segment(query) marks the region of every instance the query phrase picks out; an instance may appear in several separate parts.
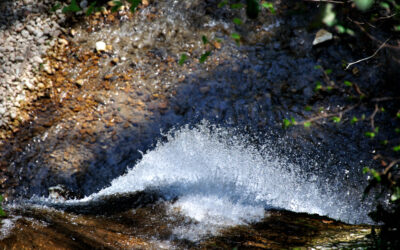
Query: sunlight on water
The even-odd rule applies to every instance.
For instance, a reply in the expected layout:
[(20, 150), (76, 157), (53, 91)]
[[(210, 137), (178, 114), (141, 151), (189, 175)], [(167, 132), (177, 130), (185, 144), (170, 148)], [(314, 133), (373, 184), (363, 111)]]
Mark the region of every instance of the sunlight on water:
[(217, 235), (221, 228), (238, 225), (242, 225), (259, 221), (269, 214), (265, 212), (272, 208), (323, 215), (349, 223), (372, 223), (367, 214), (372, 204), (361, 204), (362, 187), (357, 191), (340, 182), (333, 184), (325, 178), (303, 170), (304, 166), (289, 163), (287, 156), (276, 154), (277, 144), (266, 140), (260, 145), (251, 144), (249, 139), (233, 129), (221, 128), (204, 122), (194, 127), (185, 126), (166, 135), (167, 141), (158, 143), (154, 149), (143, 154), (143, 158), (124, 175), (113, 180), (109, 187), (80, 200), (54, 200), (50, 198), (39, 198), (40, 204), (52, 207), (52, 203), (65, 206), (94, 205), (99, 201), (107, 201), (108, 197), (122, 197), (121, 194), (129, 194), (141, 191), (157, 192), (166, 201), (167, 213), (173, 219), (184, 215), (185, 221), (172, 229), (174, 237), (197, 241), (209, 235)]
[(207, 234), (214, 234), (222, 227), (244, 224), (257, 221), (263, 218), (265, 209), (272, 208), (281, 208), (297, 212), (315, 213), (320, 215), (324, 215), (347, 222), (354, 223), (369, 222), (365, 209), (360, 203), (358, 198), (350, 197), (344, 187), (331, 187), (316, 176), (303, 177), (300, 173), (300, 166), (291, 164), (274, 153), (272, 143), (266, 142), (262, 147), (257, 149), (253, 146), (248, 144), (243, 136), (238, 136), (234, 130), (214, 127), (204, 123), (194, 128), (184, 127), (174, 133), (169, 134), (167, 142), (159, 143), (155, 149), (144, 154), (142, 160), (124, 175), (113, 180), (110, 186), (90, 196), (78, 201), (67, 201), (67, 203), (88, 202), (109, 195), (128, 193), (148, 189), (156, 190), (167, 199), (177, 198), (170, 206), (169, 212), (172, 216), (177, 213), (186, 216), (190, 221), (187, 226), (179, 227), (174, 230), (176, 236), (196, 240), (200, 237)]

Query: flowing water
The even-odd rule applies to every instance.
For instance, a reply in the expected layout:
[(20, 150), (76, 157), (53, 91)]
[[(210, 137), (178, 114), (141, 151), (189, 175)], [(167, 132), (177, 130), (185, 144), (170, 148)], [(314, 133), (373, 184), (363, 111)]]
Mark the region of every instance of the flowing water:
[[(42, 100), (51, 110), (34, 114), (46, 125), (34, 130), (23, 149), (10, 153), (10, 169), (19, 179), (9, 194), (14, 200), (7, 205), (10, 216), (2, 222), (2, 246), (16, 245), (27, 246), (25, 239), (32, 239), (31, 247), (41, 247), (48, 238), (53, 242), (46, 247), (80, 248), (89, 247), (131, 248), (250, 247), (284, 248), (302, 246), (362, 246), (368, 243), (364, 236), (370, 231), (368, 214), (374, 206), (372, 199), (361, 200), (367, 181), (361, 170), (370, 158), (368, 142), (353, 137), (359, 127), (340, 127), (333, 124), (317, 124), (310, 130), (297, 127), (285, 131), (280, 128), (282, 119), (291, 116), (301, 119), (311, 114), (303, 109), (305, 105), (324, 106), (327, 110), (340, 109), (347, 104), (346, 94), (321, 98), (313, 92), (313, 82), (324, 77), (315, 65), (324, 63), (321, 58), (332, 60), (349, 56), (349, 49), (338, 44), (331, 50), (311, 50), (312, 35), (303, 28), (309, 20), (303, 15), (269, 15), (265, 10), (256, 23), (248, 19), (243, 27), (235, 27), (230, 21), (235, 14), (246, 20), (245, 13), (215, 8), (215, 1), (159, 1), (139, 10), (134, 16), (121, 16), (116, 24), (104, 22), (76, 27), (77, 31), (63, 55), (68, 62), (59, 67), (60, 76), (69, 79), (57, 86), (55, 96), (50, 95), (50, 101)], [(112, 46), (112, 51), (99, 56), (92, 51), (98, 40)], [(49, 187), (60, 184), (75, 195), (49, 195)], [(371, 70), (370, 75), (357, 78), (368, 85), (381, 73)], [(228, 35), (237, 29), (243, 38), (239, 47)], [(207, 49), (213, 52), (203, 65), (197, 60)], [(182, 67), (176, 63), (183, 52), (190, 57)], [(80, 99), (88, 100), (83, 108), (76, 108)], [(86, 81), (78, 88), (75, 83), (78, 79)], [(203, 34), (210, 42), (205, 45), (201, 39)], [(58, 82), (58, 74), (50, 77), (54, 82)]]
[(110, 186), (105, 188), (98, 192), (80, 200), (69, 200), (62, 203), (68, 206), (84, 205), (109, 196), (133, 193), (146, 190), (155, 191), (166, 200), (175, 200), (170, 207), (171, 211), (177, 211), (197, 222), (196, 227), (188, 231), (190, 236), (182, 232), (184, 237), (193, 238), (199, 237), (211, 230), (213, 232), (220, 226), (227, 226), (238, 225), (261, 220), (264, 215), (264, 211), (270, 209), (283, 209), (296, 212), (304, 212), (326, 216), (349, 223), (358, 224), (371, 222), (367, 215), (370, 208), (367, 204), (362, 203), (360, 197), (354, 198), (354, 194), (330, 183), (316, 175), (305, 176), (300, 167), (288, 162), (285, 157), (276, 153), (274, 143), (270, 141), (265, 141), (258, 147), (246, 142), (246, 137), (239, 134), (232, 129), (219, 128), (205, 123), (191, 128), (186, 126), (167, 136), (167, 142), (159, 142), (155, 149), (144, 154), (140, 162), (130, 168), (126, 174), (113, 180)]

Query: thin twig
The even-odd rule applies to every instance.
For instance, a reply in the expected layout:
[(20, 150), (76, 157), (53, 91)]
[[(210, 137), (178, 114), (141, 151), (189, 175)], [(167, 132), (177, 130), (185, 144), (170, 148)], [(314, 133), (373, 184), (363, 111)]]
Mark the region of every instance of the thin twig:
[(370, 101), (374, 102), (379, 102), (388, 101), (400, 99), (400, 97), (382, 97), (378, 98), (375, 98)]
[[(376, 38), (366, 31), (364, 27), (361, 24), (363, 23), (359, 23), (355, 21), (352, 21), (349, 17), (350, 21), (351, 21), (357, 25), (359, 29), (363, 32), (372, 40), (378, 43), (381, 43), (381, 41)], [(389, 49), (399, 50), (400, 48), (400, 46), (393, 45), (387, 44), (383, 47), (391, 48)]]
[(351, 63), (349, 63), (345, 69), (346, 70), (351, 66), (355, 64), (360, 63), (360, 62), (368, 60), (374, 57), (385, 45), (391, 38), (390, 36), (385, 42), (381, 44), (379, 48), (373, 53), (374, 54), (370, 56), (359, 60)]
[(377, 20), (380, 20), (389, 19), (397, 15), (397, 13), (393, 14), (389, 16), (385, 16), (377, 18)]
[(374, 132), (375, 130), (374, 119), (376, 115), (379, 110), (379, 108), (377, 104), (375, 104), (375, 108), (374, 111), (370, 117), (371, 127)]
[(385, 169), (383, 173), (385, 176), (393, 166), (400, 162), (400, 159), (397, 159), (390, 162), (390, 163)]
[(351, 106), (346, 109), (342, 111), (328, 114), (329, 113), (324, 113), (318, 116), (310, 118), (301, 122), (297, 123), (299, 125), (304, 125), (306, 123), (312, 122), (326, 118), (329, 118), (335, 116), (339, 116), (341, 118), (343, 114), (344, 114), (350, 111), (356, 107), (360, 105), (359, 102), (358, 104)]

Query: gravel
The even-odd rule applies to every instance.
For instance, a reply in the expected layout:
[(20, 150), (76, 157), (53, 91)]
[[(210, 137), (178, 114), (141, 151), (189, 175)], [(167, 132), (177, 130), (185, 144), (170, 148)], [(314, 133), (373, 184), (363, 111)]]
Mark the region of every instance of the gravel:
[(35, 99), (34, 91), (38, 91), (38, 83), (35, 77), (38, 71), (39, 67), (43, 62), (42, 58), (51, 44), (51, 40), (56, 39), (62, 32), (60, 26), (66, 19), (65, 15), (59, 10), (52, 12), (50, 10), (55, 4), (55, 0), (8, 0), (0, 2), (0, 106), (0, 141), (10, 136), (14, 126), (18, 125), (15, 120), (22, 122), (25, 120), (21, 114), (21, 107)]

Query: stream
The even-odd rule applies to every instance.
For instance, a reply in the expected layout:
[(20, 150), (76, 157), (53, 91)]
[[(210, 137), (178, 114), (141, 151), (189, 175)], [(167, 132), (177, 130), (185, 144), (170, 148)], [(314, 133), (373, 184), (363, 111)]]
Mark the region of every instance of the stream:
[[(3, 157), (13, 178), (8, 181), (6, 210), (8, 214), (2, 221), (0, 247), (5, 248), (81, 249), (88, 248), (133, 249), (244, 248), (352, 248), (369, 246), (372, 221), (367, 214), (376, 206), (372, 197), (362, 198), (368, 181), (361, 168), (371, 164), (373, 148), (367, 140), (354, 136), (363, 129), (362, 125), (346, 126), (329, 122), (314, 123), (309, 129), (299, 125), (282, 130), (282, 119), (291, 117), (300, 121), (316, 114), (343, 109), (351, 104), (348, 93), (339, 89), (330, 92), (316, 93), (315, 82), (325, 80), (320, 67), (334, 69), (330, 77), (335, 83), (347, 80), (361, 83), (372, 91), (383, 74), (381, 69), (360, 65), (359, 71), (368, 70), (368, 74), (356, 74), (342, 70), (341, 60), (360, 56), (339, 39), (317, 47), (311, 46), (315, 33), (309, 26), (318, 10), (309, 15), (304, 14), (306, 6), (277, 1), (279, 12), (273, 16), (264, 8), (256, 22), (247, 18), (244, 10), (217, 8), (217, 1), (152, 1), (134, 13), (124, 12), (96, 14), (73, 24), (55, 43), (43, 62), (51, 69), (40, 72), (48, 91), (32, 106), (30, 123), (25, 124)], [(99, 40), (108, 45), (106, 51), (96, 51), (96, 44)], [(237, 31), (242, 38), (239, 46), (229, 35)], [(230, 20), (237, 15), (246, 22), (236, 26)], [(204, 64), (198, 60), (208, 50), (210, 54)], [(181, 66), (178, 62), (183, 52), (189, 57)], [(369, 109), (362, 107), (348, 113), (364, 111)]]

